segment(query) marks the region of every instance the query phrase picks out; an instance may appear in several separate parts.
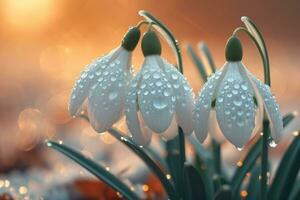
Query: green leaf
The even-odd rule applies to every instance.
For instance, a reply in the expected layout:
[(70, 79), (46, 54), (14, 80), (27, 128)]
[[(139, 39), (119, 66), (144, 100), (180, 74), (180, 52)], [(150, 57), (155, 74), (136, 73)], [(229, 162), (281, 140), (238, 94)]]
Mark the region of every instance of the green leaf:
[(299, 159), (300, 155), (300, 135), (296, 136), (286, 152), (283, 157), (276, 172), (274, 179), (269, 191), (268, 196), (270, 200), (283, 200), (288, 199), (289, 194), (290, 194), (296, 180), (300, 167), (300, 163)]
[(248, 195), (246, 196), (246, 200), (255, 200), (259, 199), (260, 185), (259, 174), (260, 176), (260, 166), (258, 166), (254, 168), (251, 173), (251, 177), (247, 188)]
[(197, 68), (199, 73), (201, 76), (203, 81), (206, 82), (207, 80), (208, 75), (207, 74), (206, 70), (201, 60), (196, 53), (192, 47), (188, 44), (186, 45), (187, 51), (192, 60), (194, 64)]
[(211, 165), (207, 165), (204, 161), (197, 156), (196, 159), (196, 163), (195, 163), (200, 174), (205, 184), (205, 189), (207, 197), (207, 199), (213, 199), (214, 191), (214, 186), (212, 178), (213, 176), (212, 163)]
[(261, 148), (260, 148), (262, 144), (262, 140), (260, 139), (258, 139), (254, 145), (251, 148), (242, 162), (242, 166), (237, 168), (235, 172), (231, 181), (231, 185), (233, 194), (233, 199), (238, 199), (240, 187), (247, 172), (251, 171), (252, 167), (256, 164), (255, 163), (261, 152)]
[(200, 42), (199, 47), (201, 51), (202, 53), (203, 51), (204, 56), (208, 62), (212, 72), (214, 73), (216, 71), (216, 67), (213, 59), (209, 49), (206, 44), (205, 42)]
[(178, 195), (173, 186), (167, 178), (166, 175), (160, 168), (143, 150), (143, 149), (139, 147), (132, 142), (131, 143), (130, 139), (124, 137), (120, 132), (120, 131), (114, 128), (111, 128), (107, 130), (110, 133), (117, 139), (124, 144), (135, 153), (138, 157), (142, 159), (147, 166), (156, 176), (160, 181), (167, 193), (170, 199), (174, 200), (179, 199)]
[(145, 147), (144, 148), (147, 154), (149, 154), (151, 157), (153, 159), (161, 165), (167, 170), (168, 168), (168, 166), (166, 162), (162, 156), (161, 158), (161, 155), (154, 149), (152, 148), (154, 147), (147, 146)]
[(50, 147), (60, 152), (74, 161), (83, 167), (94, 175), (99, 179), (101, 180), (113, 188), (117, 191), (127, 199), (129, 199), (138, 200), (139, 198), (136, 194), (129, 189), (125, 184), (112, 174), (96, 163), (75, 150), (72, 149), (62, 144), (57, 143), (53, 141), (47, 141), (46, 143), (48, 147)]
[(184, 167), (184, 177), (185, 195), (185, 199), (188, 200), (197, 200), (195, 199), (207, 200), (208, 198), (206, 193), (205, 184), (206, 184), (199, 173), (193, 166), (186, 164)]
[[(233, 199), (237, 199), (238, 197), (239, 192), (240, 188), (241, 185), (247, 172), (251, 171), (251, 170), (255, 164), (256, 161), (259, 156), (260, 156), (261, 152), (262, 139), (260, 137), (256, 142), (251, 148), (248, 152), (246, 156), (242, 162), (242, 166), (237, 168), (235, 172), (231, 181), (231, 186), (233, 193)], [(292, 113), (289, 113), (283, 117), (283, 126), (286, 127), (295, 117), (296, 116)]]
[(291, 193), (290, 196), (289, 200), (299, 200), (300, 198), (300, 180), (298, 180), (295, 184)]
[(231, 200), (231, 190), (229, 186), (227, 185), (223, 185), (221, 188), (216, 194), (214, 198), (214, 200)]
[(175, 38), (171, 32), (165, 25), (152, 15), (148, 12), (144, 10), (140, 10), (142, 11), (139, 11), (139, 15), (143, 17), (148, 21), (152, 23), (153, 23), (153, 27), (154, 27), (162, 34), (173, 50), (176, 56), (177, 62), (179, 69), (180, 72), (183, 73), (183, 68), (181, 52), (177, 39)]
[(181, 197), (184, 195), (184, 191), (183, 182), (184, 181), (183, 176), (183, 171), (185, 159), (184, 142), (184, 133), (183, 133), (181, 128), (179, 128), (179, 134), (174, 139), (167, 141), (166, 145), (167, 155), (167, 162), (174, 182), (176, 189)]

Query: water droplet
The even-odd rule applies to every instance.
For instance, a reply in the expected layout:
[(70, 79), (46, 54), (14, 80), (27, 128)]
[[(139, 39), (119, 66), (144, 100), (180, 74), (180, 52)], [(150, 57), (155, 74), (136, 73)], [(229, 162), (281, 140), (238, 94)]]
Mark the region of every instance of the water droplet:
[(156, 84), (156, 86), (162, 86), (162, 82), (161, 81), (157, 81)]
[(277, 145), (278, 144), (274, 142), (276, 141), (272, 140), (269, 144), (270, 147), (275, 148)]
[(240, 85), (238, 84), (234, 84), (234, 88), (237, 89), (241, 88), (240, 87)]
[(170, 95), (170, 92), (168, 90), (164, 90), (163, 94), (165, 95), (163, 96), (167, 96), (166, 97)]
[(226, 110), (225, 113), (225, 115), (229, 115), (231, 112), (228, 110)]
[(97, 71), (95, 74), (98, 76), (102, 75), (101, 74), (101, 71)]
[(176, 80), (178, 79), (178, 75), (174, 73), (173, 72), (172, 77), (175, 81)]
[(114, 100), (118, 95), (118, 93), (116, 92), (113, 92), (109, 93), (109, 98), (110, 100)]
[(230, 77), (229, 79), (228, 77), (228, 82), (233, 82), (234, 80), (234, 79)]
[(238, 94), (238, 91), (236, 90), (232, 90), (232, 92), (234, 95)]
[(221, 102), (219, 103), (223, 102), (223, 98), (221, 97), (220, 96), (217, 100), (219, 101), (217, 102)]
[(150, 74), (149, 73), (145, 73), (143, 77), (144, 79), (148, 79), (150, 76)]
[(82, 79), (83, 77), (83, 79), (87, 77), (87, 73), (85, 72), (83, 72), (81, 76)]
[(112, 82), (116, 81), (116, 77), (114, 76), (112, 76), (111, 79)]
[(140, 87), (142, 89), (144, 89), (146, 86), (147, 85), (143, 83)]
[(160, 74), (158, 73), (154, 73), (153, 78), (158, 79), (160, 78)]
[(242, 104), (242, 102), (243, 101), (235, 100), (233, 101), (234, 105), (239, 106), (243, 105)]
[(153, 101), (153, 105), (155, 108), (160, 110), (166, 108), (168, 104), (167, 105), (167, 100), (163, 98), (159, 98), (161, 99), (156, 99)]
[(243, 149), (243, 147), (237, 147), (238, 152), (239, 151), (242, 151)]
[(191, 89), (186, 85), (182, 86), (184, 87), (184, 90), (189, 91)]
[(248, 88), (246, 85), (242, 84), (241, 87), (243, 90), (247, 90)]

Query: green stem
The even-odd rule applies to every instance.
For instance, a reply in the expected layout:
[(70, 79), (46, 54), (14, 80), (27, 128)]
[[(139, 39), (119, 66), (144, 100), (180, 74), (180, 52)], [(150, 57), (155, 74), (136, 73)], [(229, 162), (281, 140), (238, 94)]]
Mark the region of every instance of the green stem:
[[(221, 169), (222, 167), (221, 148), (220, 144), (214, 139), (212, 139), (212, 148), (214, 160), (214, 169), (215, 173), (221, 175), (222, 171)], [(200, 45), (200, 47), (204, 54), (206, 58), (209, 62), (209, 65), (213, 73), (217, 72), (216, 71), (216, 68), (213, 61), (211, 54), (208, 48), (205, 43), (202, 43), (202, 45)]]
[[(233, 33), (233, 35), (235, 35), (239, 32), (245, 32), (254, 42), (258, 49), (261, 56), (263, 62), (264, 76), (264, 83), (270, 86), (271, 85), (270, 70), (268, 53), (266, 47), (264, 40), (261, 33), (255, 24), (250, 18), (246, 17), (245, 17), (241, 19), (247, 27), (247, 29), (243, 27), (238, 27)], [(264, 110), (263, 132), (263, 136), (261, 160), (262, 165), (261, 166), (261, 190), (260, 192), (261, 196), (261, 200), (265, 200), (267, 197), (267, 182), (268, 160), (268, 150), (269, 128), (269, 122), (266, 115)], [(260, 42), (261, 44), (258, 43)]]
[(269, 129), (269, 122), (268, 120), (264, 120), (263, 123), (263, 132), (262, 153), (262, 157), (261, 164), (262, 162), (261, 169), (261, 200), (263, 200), (267, 199), (267, 185), (268, 179), (267, 175), (268, 169), (268, 147)]
[[(138, 13), (143, 17), (150, 23), (151, 23), (153, 27), (157, 29), (164, 37), (173, 50), (174, 53), (176, 57), (177, 65), (179, 71), (183, 74), (183, 68), (181, 51), (179, 45), (178, 41), (167, 27), (155, 17), (146, 11), (142, 10)], [(184, 134), (181, 128), (179, 126), (178, 129), (178, 136), (174, 139), (179, 141), (178, 142), (178, 148), (180, 156), (179, 158), (179, 162), (180, 162), (178, 167), (179, 173), (179, 180), (177, 185), (177, 189), (179, 189), (181, 197), (184, 197), (184, 193), (183, 180), (184, 182), (183, 176), (183, 172), (184, 164), (186, 159), (185, 154), (185, 141)]]
[(183, 68), (181, 52), (178, 41), (173, 35), (169, 29), (161, 22), (147, 11), (142, 10), (138, 12), (140, 13), (139, 14), (151, 23), (153, 23), (153, 25), (165, 38), (173, 50), (176, 56), (178, 68), (181, 73), (183, 74)]
[[(271, 84), (270, 71), (268, 55), (264, 49), (261, 48), (257, 40), (246, 28), (242, 27), (239, 27), (234, 30), (233, 35), (237, 35), (239, 32), (243, 32), (247, 34), (252, 40), (255, 44), (257, 48), (259, 51), (260, 55), (262, 59), (263, 64), (264, 76), (264, 80), (265, 84), (269, 85), (270, 86)], [(265, 54), (264, 52), (265, 51)]]
[(213, 159), (214, 165), (214, 169), (215, 173), (219, 174), (220, 176), (221, 172), (221, 150), (220, 145), (216, 140), (212, 139), (212, 148), (214, 160)]

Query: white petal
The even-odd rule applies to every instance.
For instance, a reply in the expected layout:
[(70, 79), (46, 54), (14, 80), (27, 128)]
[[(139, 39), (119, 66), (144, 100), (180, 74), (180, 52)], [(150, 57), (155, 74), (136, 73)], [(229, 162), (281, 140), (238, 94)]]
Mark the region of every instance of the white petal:
[(225, 137), (238, 148), (242, 148), (248, 141), (255, 126), (255, 117), (256, 109), (253, 98), (253, 91), (251, 86), (248, 82), (244, 80), (240, 73), (239, 68), (239, 62), (229, 62), (228, 65), (228, 70), (221, 84), (217, 95), (216, 102), (216, 110), (218, 122), (221, 129)]
[(106, 55), (97, 59), (87, 66), (87, 68), (83, 71), (81, 73), (74, 86), (72, 90), (71, 97), (69, 103), (69, 109), (70, 115), (74, 116), (79, 114), (81, 112), (83, 103), (86, 99), (89, 93), (91, 88), (97, 83), (97, 80), (101, 75), (106, 68), (111, 59), (117, 55), (120, 51), (119, 48), (117, 48)]
[(138, 92), (138, 104), (144, 120), (148, 127), (152, 130), (157, 133), (161, 133), (165, 131), (170, 125), (173, 116), (174, 110), (174, 104), (176, 99), (173, 93), (172, 87), (165, 74), (161, 69), (159, 65), (162, 59), (158, 56), (147, 56), (143, 64), (142, 71), (142, 78), (140, 86)]
[(193, 131), (193, 121), (194, 99), (194, 94), (190, 85), (187, 81), (185, 77), (172, 65), (164, 61), (165, 69), (166, 73), (168, 76), (173, 88), (174, 94), (176, 98), (175, 110), (176, 114), (176, 120), (178, 124), (183, 130), (184, 134), (191, 134)]
[(131, 81), (129, 91), (126, 100), (126, 106), (125, 104), (126, 110), (125, 108), (126, 120), (127, 126), (131, 134), (133, 139), (137, 144), (141, 146), (145, 146), (149, 144), (151, 140), (151, 135), (152, 135), (151, 131), (147, 128), (141, 115), (140, 111), (138, 111), (137, 94), (137, 89), (140, 81), (141, 75), (142, 74), (139, 74)]
[(96, 131), (101, 132), (105, 131), (109, 128), (123, 116), (125, 101), (130, 81), (132, 76), (130, 72), (131, 60), (131, 53), (123, 49), (116, 58), (112, 60), (107, 68), (103, 73), (98, 79), (98, 83), (94, 86), (90, 92), (88, 99), (88, 114), (92, 125)]
[(263, 103), (261, 98), (259, 94), (259, 92), (255, 84), (251, 79), (249, 75), (249, 73), (245, 66), (240, 62), (239, 65), (239, 70), (243, 78), (252, 88), (253, 92), (253, 96), (256, 98), (257, 104), (258, 110), (257, 108), (255, 119), (255, 127), (251, 135), (254, 136), (255, 134), (256, 133), (261, 130), (263, 118)]
[(210, 113), (211, 105), (212, 102), (215, 94), (215, 92), (219, 86), (227, 70), (227, 66), (225, 64), (224, 67), (220, 70), (219, 70), (210, 77), (209, 77), (207, 81), (204, 85), (197, 99), (196, 98), (194, 113), (193, 112), (193, 117), (194, 131), (197, 138), (200, 142), (202, 142), (206, 139), (208, 131), (208, 122)]
[(223, 134), (221, 130), (217, 121), (216, 115), (216, 111), (215, 110), (211, 110), (210, 113), (208, 128), (208, 131), (209, 133), (212, 137), (213, 138), (220, 143), (223, 143), (225, 140), (226, 139)]
[(174, 116), (168, 129), (164, 132), (160, 134), (164, 139), (168, 141), (169, 140), (173, 139), (176, 135), (177, 137), (178, 131), (178, 125), (176, 121), (175, 116)]
[(257, 78), (250, 74), (251, 79), (255, 84), (259, 92), (260, 98), (262, 101), (268, 117), (270, 122), (271, 131), (271, 135), (276, 144), (277, 144), (282, 136), (283, 128), (282, 116), (280, 112), (279, 107), (275, 98), (272, 94), (269, 86), (264, 84), (259, 80)]

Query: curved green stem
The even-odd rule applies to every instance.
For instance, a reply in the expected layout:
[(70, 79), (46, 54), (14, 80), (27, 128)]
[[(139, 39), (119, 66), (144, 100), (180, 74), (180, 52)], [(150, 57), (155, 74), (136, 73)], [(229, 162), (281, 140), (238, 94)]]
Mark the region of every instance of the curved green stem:
[[(146, 11), (142, 10), (138, 12), (140, 13), (138, 14), (145, 18), (148, 22), (152, 24), (152, 26), (162, 34), (166, 40), (173, 50), (174, 53), (176, 57), (177, 65), (178, 70), (183, 74), (183, 68), (181, 52), (178, 42), (178, 41), (171, 32), (165, 25), (152, 15)], [(181, 128), (179, 126), (178, 129), (178, 135), (174, 140), (175, 143), (177, 143), (178, 147), (177, 146), (179, 153), (179, 164), (177, 165), (178, 171), (179, 180), (176, 184), (177, 188), (179, 191), (180, 196), (183, 197), (184, 195), (183, 180), (184, 182), (183, 175), (184, 171), (183, 171), (186, 158), (185, 157), (185, 141), (184, 134)]]
[[(250, 18), (246, 17), (242, 17), (242, 21), (243, 21), (247, 28), (247, 29), (243, 27), (238, 27), (238, 28), (234, 30), (233, 35), (235, 35), (239, 32), (245, 32), (254, 42), (258, 49), (261, 56), (263, 62), (264, 74), (264, 83), (270, 86), (271, 84), (270, 72), (269, 59), (267, 49), (263, 38), (261, 33), (255, 24)], [(267, 192), (268, 188), (267, 186), (268, 156), (268, 150), (269, 128), (269, 123), (264, 110), (263, 130), (261, 156), (261, 189), (260, 194), (261, 200), (266, 199), (267, 197)]]
[(268, 55), (264, 53), (264, 51), (260, 46), (257, 40), (246, 28), (242, 27), (239, 27), (234, 30), (233, 35), (237, 35), (239, 32), (243, 32), (247, 34), (252, 40), (255, 44), (257, 48), (258, 49), (263, 63), (264, 75), (264, 80), (265, 84), (269, 85), (269, 86), (271, 85), (270, 70), (269, 64)]
[(178, 68), (178, 69), (182, 74), (183, 72), (183, 68), (181, 52), (178, 42), (178, 41), (173, 35), (169, 29), (161, 22), (147, 11), (141, 10), (140, 12), (139, 10), (139, 15), (143, 17), (150, 22), (154, 24), (153, 25), (165, 38), (173, 50), (176, 57)]

